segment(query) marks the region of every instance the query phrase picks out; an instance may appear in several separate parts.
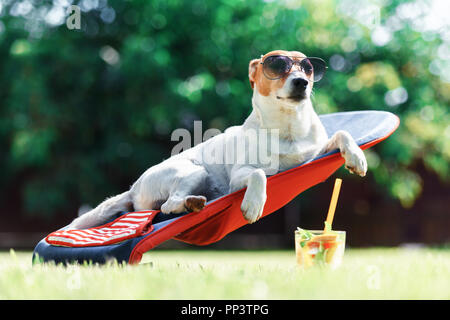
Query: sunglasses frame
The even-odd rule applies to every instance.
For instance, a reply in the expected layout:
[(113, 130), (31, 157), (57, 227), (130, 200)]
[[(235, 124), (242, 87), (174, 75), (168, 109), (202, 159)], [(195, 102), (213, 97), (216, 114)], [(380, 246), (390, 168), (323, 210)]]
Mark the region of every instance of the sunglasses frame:
[[(321, 80), (325, 74), (328, 67), (323, 59), (318, 57), (299, 57), (295, 56), (279, 55), (269, 55), (271, 56), (267, 56), (264, 60), (259, 63), (263, 65), (263, 73), (266, 78), (270, 80), (277, 80), (282, 78), (286, 76), (290, 72), (292, 68), (295, 64), (299, 65), (302, 69), (303, 72), (305, 70), (301, 64), (305, 59), (308, 59), (313, 67), (314, 69), (314, 66), (311, 61), (311, 59), (313, 59), (321, 62), (324, 66), (323, 74), (322, 74), (321, 78), (315, 81), (313, 75), (313, 79), (308, 81), (310, 81), (317, 82)], [(278, 77), (273, 78), (268, 76), (266, 73), (264, 63), (265, 65), (266, 60), (272, 57), (285, 57), (289, 59), (291, 63), (291, 65), (289, 69), (283, 74)], [(295, 60), (291, 58), (297, 58), (297, 59), (301, 58), (301, 60)]]

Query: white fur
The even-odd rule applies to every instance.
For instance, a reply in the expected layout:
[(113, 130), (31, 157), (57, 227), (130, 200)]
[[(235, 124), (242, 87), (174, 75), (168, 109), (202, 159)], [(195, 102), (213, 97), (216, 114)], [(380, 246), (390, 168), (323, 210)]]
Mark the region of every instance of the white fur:
[(148, 169), (132, 186), (129, 191), (108, 199), (92, 210), (74, 220), (68, 228), (87, 228), (104, 223), (119, 211), (160, 209), (164, 213), (179, 213), (185, 211), (186, 197), (193, 195), (202, 195), (212, 200), (226, 193), (231, 192), (247, 187), (241, 206), (244, 218), (250, 223), (257, 221), (262, 214), (266, 199), (266, 183), (265, 164), (226, 164), (208, 164), (203, 161), (205, 154), (217, 147), (222, 146), (232, 139), (245, 140), (247, 130), (270, 129), (279, 129), (279, 171), (285, 170), (338, 147), (345, 160), (346, 168), (364, 177), (367, 169), (367, 164), (362, 151), (347, 132), (339, 131), (329, 139), (323, 126), (314, 110), (310, 100), (311, 84), (306, 91), (306, 98), (298, 102), (288, 99), (292, 85), (292, 79), (305, 75), (294, 67), (281, 89), (266, 96), (261, 95), (255, 86), (252, 99), (253, 110), (242, 126), (231, 127), (224, 132), (192, 148), (170, 158)]

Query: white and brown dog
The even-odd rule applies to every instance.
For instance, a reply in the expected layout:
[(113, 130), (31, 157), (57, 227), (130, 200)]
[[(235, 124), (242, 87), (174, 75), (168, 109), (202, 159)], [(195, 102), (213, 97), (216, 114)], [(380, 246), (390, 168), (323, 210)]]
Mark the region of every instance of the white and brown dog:
[[(366, 175), (367, 165), (365, 157), (362, 151), (346, 131), (338, 131), (330, 139), (312, 106), (310, 97), (314, 81), (320, 80), (325, 68), (323, 60), (316, 58), (308, 58), (300, 52), (276, 50), (250, 62), (249, 67), (249, 78), (253, 93), (252, 102), (253, 110), (243, 125), (229, 128), (223, 133), (217, 135), (150, 168), (125, 192), (108, 199), (87, 213), (75, 219), (68, 227), (79, 229), (88, 228), (102, 224), (119, 212), (129, 210), (137, 211), (155, 209), (159, 209), (164, 213), (179, 213), (187, 210), (198, 211), (204, 207), (207, 199), (212, 200), (222, 195), (247, 187), (241, 206), (244, 218), (250, 223), (257, 221), (262, 214), (266, 199), (266, 165), (261, 163), (227, 163), (223, 161), (207, 162), (203, 161), (205, 154), (219, 149), (233, 139), (247, 140), (247, 131), (264, 129), (277, 129), (279, 140), (277, 153), (280, 171), (288, 169), (322, 154), (337, 148), (345, 160), (345, 165), (347, 169), (362, 176)], [(250, 153), (255, 150), (250, 147), (245, 153)]]

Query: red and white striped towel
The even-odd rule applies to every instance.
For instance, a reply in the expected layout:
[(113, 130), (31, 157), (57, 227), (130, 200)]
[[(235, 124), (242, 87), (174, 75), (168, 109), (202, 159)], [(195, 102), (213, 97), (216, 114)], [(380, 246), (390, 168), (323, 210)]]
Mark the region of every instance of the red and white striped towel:
[(76, 247), (83, 247), (109, 245), (142, 235), (142, 233), (152, 231), (153, 229), (151, 222), (158, 211), (144, 211), (127, 213), (107, 224), (101, 226), (88, 229), (74, 230), (60, 230), (47, 235), (46, 240), (49, 244), (57, 246)]

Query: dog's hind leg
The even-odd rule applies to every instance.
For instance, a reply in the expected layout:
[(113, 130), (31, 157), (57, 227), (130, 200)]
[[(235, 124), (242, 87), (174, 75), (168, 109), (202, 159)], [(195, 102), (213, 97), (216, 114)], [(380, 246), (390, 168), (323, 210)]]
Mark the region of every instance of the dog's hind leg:
[(204, 208), (207, 198), (200, 194), (204, 193), (205, 183), (207, 175), (207, 172), (204, 167), (195, 165), (190, 161), (186, 164), (189, 168), (183, 167), (184, 171), (188, 171), (189, 173), (177, 178), (169, 192), (169, 197), (162, 205), (160, 210), (164, 213), (180, 213), (186, 211), (193, 211), (197, 212)]
[(186, 211), (200, 211), (204, 206), (206, 202), (205, 192), (206, 180), (208, 174), (204, 167), (195, 164), (188, 159), (177, 159), (164, 162), (147, 170), (131, 188), (134, 210), (143, 210), (160, 209), (164, 213), (180, 213)]
[(169, 197), (169, 198), (161, 207), (161, 211), (164, 213), (180, 213), (186, 211), (193, 211), (197, 212), (201, 210), (204, 206), (206, 202), (206, 197), (199, 195), (192, 195), (180, 196), (180, 194), (176, 194)]
[(166, 202), (163, 203), (161, 207), (161, 212), (166, 213), (180, 213), (186, 211), (193, 211), (197, 212), (201, 210), (204, 206), (207, 200), (205, 196), (199, 195), (195, 195), (199, 193), (196, 192), (197, 186), (191, 185), (192, 186), (187, 185), (193, 183), (192, 179), (197, 180), (194, 178), (190, 177), (189, 180), (185, 180), (186, 184), (181, 189), (177, 189), (172, 192)]

